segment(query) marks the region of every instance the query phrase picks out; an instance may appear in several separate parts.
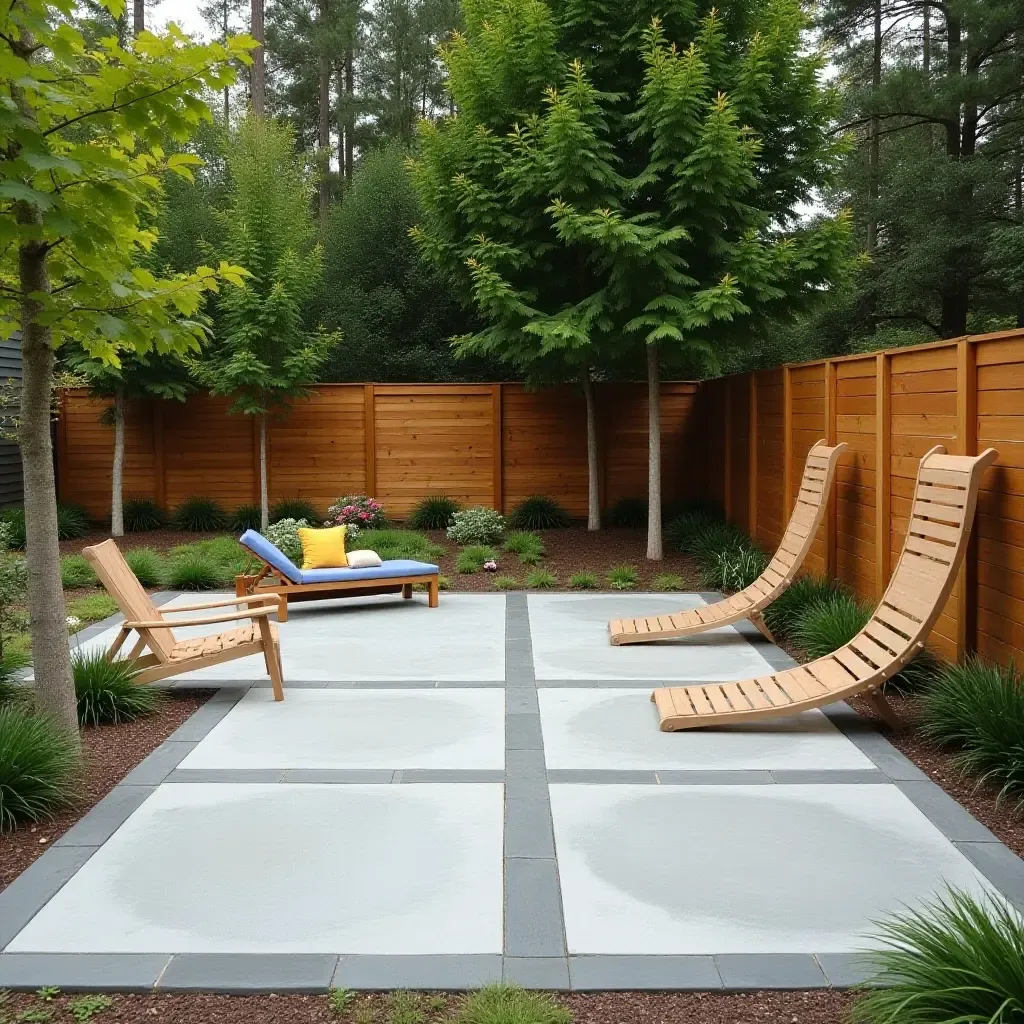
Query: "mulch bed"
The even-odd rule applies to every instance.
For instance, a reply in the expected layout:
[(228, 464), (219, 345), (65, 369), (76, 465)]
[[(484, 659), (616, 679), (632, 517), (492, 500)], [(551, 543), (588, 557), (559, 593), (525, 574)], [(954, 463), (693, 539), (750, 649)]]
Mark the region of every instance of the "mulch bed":
[[(222, 536), (225, 532), (189, 532), (170, 529), (129, 533), (117, 539), (118, 546), (123, 550), (141, 547), (153, 548), (158, 551), (164, 551), (177, 546)], [(108, 531), (94, 531), (81, 538), (59, 541), (61, 555), (81, 553), (83, 548), (110, 538)]]
[[(575, 1024), (846, 1024), (854, 997), (844, 992), (816, 991), (812, 992), (764, 992), (740, 994), (684, 993), (639, 993), (573, 994), (556, 997), (572, 1011)], [(357, 996), (341, 1014), (334, 1012), (326, 996), (226, 996), (194, 994), (115, 995), (113, 1005), (96, 1018), (104, 1024), (135, 1024), (161, 1019), (178, 1024), (323, 1024), (345, 1021), (355, 1024), (387, 1024), (412, 1021), (411, 1015), (394, 1013), (390, 997), (379, 994)], [(12, 994), (1, 1008), (17, 1014), (34, 1009), (51, 1010), (53, 1022), (74, 1020), (69, 1007), (75, 997), (58, 996), (46, 1003), (31, 994)], [(422, 995), (419, 1002), (426, 1024), (441, 1024), (452, 1020), (462, 997), (439, 998)]]
[(75, 805), (46, 822), (0, 834), (0, 892), (23, 871), (154, 749), (208, 700), (214, 690), (191, 690), (186, 692), (172, 690), (155, 715), (134, 722), (87, 728), (82, 733), (84, 767), (78, 786), (78, 799)]

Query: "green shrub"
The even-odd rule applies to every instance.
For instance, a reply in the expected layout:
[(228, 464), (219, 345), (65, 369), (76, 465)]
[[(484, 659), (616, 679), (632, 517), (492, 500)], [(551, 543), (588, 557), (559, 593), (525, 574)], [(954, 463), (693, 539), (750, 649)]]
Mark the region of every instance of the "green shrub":
[(677, 574), (658, 574), (651, 583), (654, 590), (663, 591), (682, 591), (686, 589), (683, 577)]
[(791, 634), (794, 644), (810, 658), (814, 659), (828, 655), (849, 642), (868, 622), (872, 611), (847, 593), (840, 590), (808, 605), (796, 619)]
[(304, 519), (282, 519), (270, 525), (265, 532), (265, 537), (296, 565), (301, 567), (303, 560), (303, 554), (301, 542), (298, 535), (298, 529), (309, 527), (309, 522)]
[(527, 574), (526, 579), (526, 585), (533, 589), (551, 589), (557, 586), (558, 581), (555, 574), (545, 569), (534, 569)]
[(6, 526), (7, 542), (9, 547), (15, 549), (23, 549), (26, 544), (26, 534), (24, 509), (19, 507), (13, 507), (0, 510), (0, 521)]
[(677, 550), (690, 553), (692, 538), (707, 529), (724, 522), (724, 516), (718, 508), (702, 503), (695, 503), (671, 518), (665, 526), (665, 538), (668, 545)]
[(862, 955), (873, 969), (872, 988), (855, 1003), (851, 1016), (857, 1024), (1014, 1024), (1024, 1020), (1024, 922), (1011, 908), (995, 900), (980, 902), (964, 892), (952, 891), (931, 904), (894, 915), (880, 925), (881, 948)]
[(162, 699), (161, 691), (133, 682), (137, 673), (126, 659), (107, 660), (104, 652), (75, 650), (72, 655), (72, 667), (80, 725), (92, 726), (130, 721), (149, 715), (156, 710)]
[(438, 578), (438, 590), (445, 591), (450, 589), (450, 579), (445, 575), (441, 574)]
[(648, 518), (648, 501), (644, 498), (623, 498), (618, 501), (605, 512), (605, 521), (608, 526), (622, 528), (641, 528), (647, 526)]
[(963, 665), (944, 665), (920, 697), (919, 705), (922, 731), (934, 742), (959, 749), (954, 761), (960, 769), (998, 787), (1002, 796), (1012, 796), (1024, 801), (1024, 678), (1011, 667), (1005, 668), (972, 656)]
[(495, 560), (496, 555), (492, 547), (484, 545), (472, 545), (464, 548), (459, 553), (456, 564), (457, 571), (462, 574), (470, 574), (480, 571), (483, 567), (485, 562)]
[(124, 527), (127, 532), (137, 532), (150, 531), (165, 528), (168, 522), (168, 518), (166, 510), (150, 498), (140, 497), (129, 497), (123, 501), (123, 517)]
[(503, 545), (504, 550), (518, 555), (520, 563), (526, 565), (536, 565), (544, 557), (545, 551), (541, 538), (535, 533), (520, 530), (511, 532), (507, 535)]
[(435, 495), (425, 497), (418, 502), (407, 519), (407, 525), (415, 529), (438, 530), (447, 528), (453, 515), (461, 509), (459, 503), (453, 499), (444, 495)]
[(227, 516), (222, 507), (215, 499), (198, 496), (186, 499), (174, 512), (173, 523), (177, 529), (188, 532), (215, 532), (225, 529), (228, 524)]
[(500, 539), (505, 529), (504, 517), (495, 510), (484, 506), (477, 506), (453, 514), (446, 532), (448, 539), (460, 545), (475, 544), (494, 544)]
[(469, 994), (462, 1003), (455, 1015), (455, 1024), (571, 1024), (572, 1016), (568, 1009), (558, 1003), (549, 994), (525, 990), (512, 984), (494, 984)]
[(363, 531), (359, 537), (359, 548), (376, 551), (383, 560), (400, 559), (409, 559), (431, 563), (445, 554), (445, 549), (431, 540), (423, 534), (412, 530), (396, 529), (375, 529)]
[(117, 603), (105, 593), (99, 593), (78, 598), (67, 603), (66, 608), (68, 616), (79, 620), (84, 624), (100, 621), (116, 613), (119, 609)]
[(630, 566), (619, 566), (613, 568), (608, 574), (608, 581), (611, 588), (618, 590), (629, 590), (634, 589), (638, 581), (639, 577), (636, 569)]
[(73, 589), (98, 585), (98, 578), (87, 560), (81, 555), (66, 555), (61, 557), (61, 570), (62, 588), (67, 589)]
[(790, 637), (798, 619), (807, 608), (842, 591), (841, 585), (835, 580), (803, 576), (794, 581), (787, 589), (765, 608), (763, 613), (766, 624), (773, 634), (779, 638), (786, 638)]
[(312, 503), (306, 499), (296, 497), (288, 499), (283, 499), (275, 504), (270, 511), (269, 516), (271, 524), (286, 519), (305, 520), (310, 523), (320, 523), (323, 518)]
[(240, 534), (248, 530), (260, 531), (262, 521), (262, 513), (259, 505), (247, 504), (238, 507), (231, 517), (230, 528)]
[(57, 508), (57, 517), (58, 539), (63, 540), (79, 539), (88, 533), (90, 523), (88, 514), (85, 509), (76, 504), (58, 503)]
[(193, 542), (175, 550), (191, 550), (200, 552), (217, 562), (229, 577), (251, 571), (258, 563), (254, 556), (232, 536), (221, 536)]
[(767, 567), (769, 559), (761, 549), (750, 546), (716, 552), (702, 567), (702, 584), (711, 589), (727, 591), (739, 591), (753, 583)]
[(165, 572), (164, 559), (153, 549), (146, 547), (141, 547), (127, 550), (124, 556), (127, 563), (141, 584), (145, 587), (158, 587), (163, 585)]
[(571, 524), (571, 518), (562, 505), (550, 497), (535, 495), (526, 498), (516, 506), (509, 519), (508, 525), (523, 530), (535, 530), (568, 528)]
[(597, 589), (598, 583), (598, 578), (596, 574), (588, 571), (581, 571), (571, 575), (569, 581), (570, 587), (574, 589), (587, 590)]
[(231, 575), (222, 564), (208, 554), (198, 550), (183, 550), (168, 559), (165, 576), (166, 584), (170, 589), (187, 591), (223, 589), (230, 583)]
[(723, 521), (708, 523), (693, 532), (688, 538), (685, 545), (681, 550), (696, 557), (702, 568), (712, 563), (720, 553), (740, 550), (751, 547), (751, 542), (741, 530), (733, 524)]
[(72, 786), (78, 763), (77, 749), (72, 740), (53, 725), (48, 718), (31, 713), (27, 708), (14, 704), (0, 705), (0, 831), (6, 831), (21, 823), (40, 821), (71, 803), (74, 794)]
[(493, 583), (495, 589), (503, 591), (514, 590), (519, 589), (520, 584), (517, 578), (511, 575), (504, 574), (495, 576)]

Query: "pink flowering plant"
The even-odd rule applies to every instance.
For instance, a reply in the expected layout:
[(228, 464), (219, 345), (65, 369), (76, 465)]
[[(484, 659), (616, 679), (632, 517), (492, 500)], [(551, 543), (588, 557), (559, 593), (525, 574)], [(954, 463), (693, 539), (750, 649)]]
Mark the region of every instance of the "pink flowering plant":
[(387, 524), (387, 517), (383, 506), (375, 500), (365, 495), (348, 495), (340, 498), (329, 508), (325, 526), (339, 526), (356, 527), (360, 530), (385, 528)]

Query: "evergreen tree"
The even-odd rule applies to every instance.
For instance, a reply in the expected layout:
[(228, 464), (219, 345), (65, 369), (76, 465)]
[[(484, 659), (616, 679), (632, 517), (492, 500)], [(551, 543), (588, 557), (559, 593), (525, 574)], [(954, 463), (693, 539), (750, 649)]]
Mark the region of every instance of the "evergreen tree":
[(749, 338), (845, 274), (849, 263), (849, 223), (845, 215), (800, 226), (794, 211), (831, 178), (840, 148), (829, 132), (836, 110), (835, 96), (817, 83), (825, 59), (803, 46), (806, 21), (797, 0), (732, 0), (724, 5), (615, 4), (604, 0), (566, 0), (554, 10), (539, 0), (465, 0), (465, 30), (443, 50), (456, 116), (420, 127), (421, 154), (413, 174), (425, 213), (415, 237), (423, 253), (453, 277), (485, 321), (483, 329), (459, 341), (460, 350), (516, 359), (555, 355), (584, 364), (644, 352), (649, 386), (649, 558), (661, 559), (659, 381), (662, 349), (714, 356), (726, 343)]

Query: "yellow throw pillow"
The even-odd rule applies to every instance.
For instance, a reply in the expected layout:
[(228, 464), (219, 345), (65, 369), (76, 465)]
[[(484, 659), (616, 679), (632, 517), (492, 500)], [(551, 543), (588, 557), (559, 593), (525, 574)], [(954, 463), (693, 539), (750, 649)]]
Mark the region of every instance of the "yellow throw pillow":
[(338, 526), (329, 528), (299, 528), (297, 531), (303, 551), (303, 569), (335, 568), (348, 566), (345, 545), (346, 526)]

